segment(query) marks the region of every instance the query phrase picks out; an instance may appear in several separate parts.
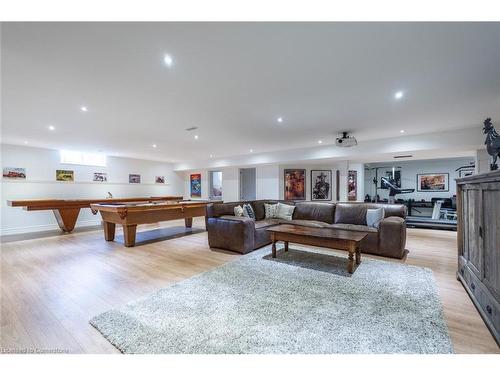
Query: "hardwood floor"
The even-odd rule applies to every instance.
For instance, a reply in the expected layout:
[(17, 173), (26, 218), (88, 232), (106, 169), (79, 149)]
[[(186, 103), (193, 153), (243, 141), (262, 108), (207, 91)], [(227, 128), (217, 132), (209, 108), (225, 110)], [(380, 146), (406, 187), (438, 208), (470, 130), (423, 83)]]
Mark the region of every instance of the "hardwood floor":
[[(102, 230), (88, 231), (23, 240), (21, 235), (2, 244), (1, 263), (1, 339), (0, 346), (3, 351), (31, 349), (77, 353), (118, 353), (116, 349), (93, 328), (88, 323), (89, 318), (99, 313), (141, 297), (163, 287), (238, 258), (241, 255), (219, 251), (212, 251), (208, 248), (206, 231), (161, 241), (151, 240), (151, 229), (155, 235), (164, 235), (175, 227), (182, 228), (185, 221), (173, 221), (155, 225), (139, 227), (138, 241), (145, 240), (145, 244), (128, 249), (118, 242), (104, 242)], [(456, 232), (409, 229), (407, 247), (411, 253), (402, 261), (407, 264), (428, 267), (433, 270), (444, 306), (445, 316), (456, 353), (500, 353), (498, 347), (460, 283), (456, 279)], [(196, 218), (192, 228), (204, 228), (204, 221)], [(122, 241), (121, 232), (117, 230), (117, 240)]]

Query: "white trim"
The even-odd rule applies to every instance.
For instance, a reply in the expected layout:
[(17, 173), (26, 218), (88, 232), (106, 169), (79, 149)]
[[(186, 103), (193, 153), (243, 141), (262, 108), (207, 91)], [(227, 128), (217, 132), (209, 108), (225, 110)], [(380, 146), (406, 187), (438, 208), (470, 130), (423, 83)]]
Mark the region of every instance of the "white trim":
[[(47, 231), (54, 230), (61, 230), (57, 224), (45, 224), (43, 225), (39, 225), (23, 227), (6, 228), (1, 230), (1, 236), (30, 233)], [(92, 220), (78, 221), (76, 227), (84, 227), (100, 225), (102, 220), (98, 219), (99, 220)]]

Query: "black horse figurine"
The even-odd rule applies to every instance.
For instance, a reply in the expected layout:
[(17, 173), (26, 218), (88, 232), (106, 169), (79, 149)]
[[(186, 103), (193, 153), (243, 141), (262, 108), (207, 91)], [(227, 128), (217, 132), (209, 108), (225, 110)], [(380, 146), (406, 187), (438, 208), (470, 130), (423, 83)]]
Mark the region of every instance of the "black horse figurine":
[(498, 168), (497, 162), (497, 158), (500, 157), (500, 135), (496, 131), (492, 124), (491, 118), (487, 118), (484, 122), (483, 130), (486, 135), (485, 144), (487, 146), (487, 150), (488, 154), (492, 156), (492, 162), (490, 165), (490, 170), (497, 170)]

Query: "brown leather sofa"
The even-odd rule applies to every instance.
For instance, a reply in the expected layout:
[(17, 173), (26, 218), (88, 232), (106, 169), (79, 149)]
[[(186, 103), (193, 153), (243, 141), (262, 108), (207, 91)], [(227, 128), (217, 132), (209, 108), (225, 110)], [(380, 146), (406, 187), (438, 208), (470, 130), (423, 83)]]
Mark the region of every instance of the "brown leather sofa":
[[(271, 243), (270, 235), (266, 228), (283, 223), (320, 228), (333, 228), (364, 232), (369, 234), (361, 244), (361, 252), (396, 258), (401, 258), (405, 255), (406, 232), (406, 206), (371, 203), (330, 203), (308, 202), (281, 202), (296, 206), (291, 220), (275, 219), (265, 219), (265, 212), (264, 203), (274, 204), (278, 201), (264, 200), (222, 203), (213, 203), (208, 206), (206, 222), (210, 247), (230, 250), (244, 254)], [(384, 207), (385, 215), (378, 228), (366, 226), (366, 209)], [(257, 220), (234, 216), (234, 207), (247, 203), (252, 204)]]

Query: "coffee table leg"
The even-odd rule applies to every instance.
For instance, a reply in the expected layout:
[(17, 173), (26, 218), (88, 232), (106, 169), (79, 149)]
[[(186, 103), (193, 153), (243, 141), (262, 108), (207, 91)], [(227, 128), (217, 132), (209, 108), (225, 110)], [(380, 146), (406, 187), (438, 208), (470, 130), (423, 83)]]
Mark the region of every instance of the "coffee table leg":
[(360, 245), (356, 246), (356, 265), (359, 265), (361, 262), (361, 257), (360, 246), (358, 246)]
[(276, 258), (276, 242), (274, 239), (272, 242), (272, 258)]
[(356, 253), (356, 245), (355, 243), (351, 243), (349, 246), (348, 255), (348, 265), (347, 269), (350, 274), (352, 274), (354, 270), (354, 257)]
[(289, 248), (289, 244), (288, 241), (285, 241), (284, 244), (284, 251), (287, 252)]

